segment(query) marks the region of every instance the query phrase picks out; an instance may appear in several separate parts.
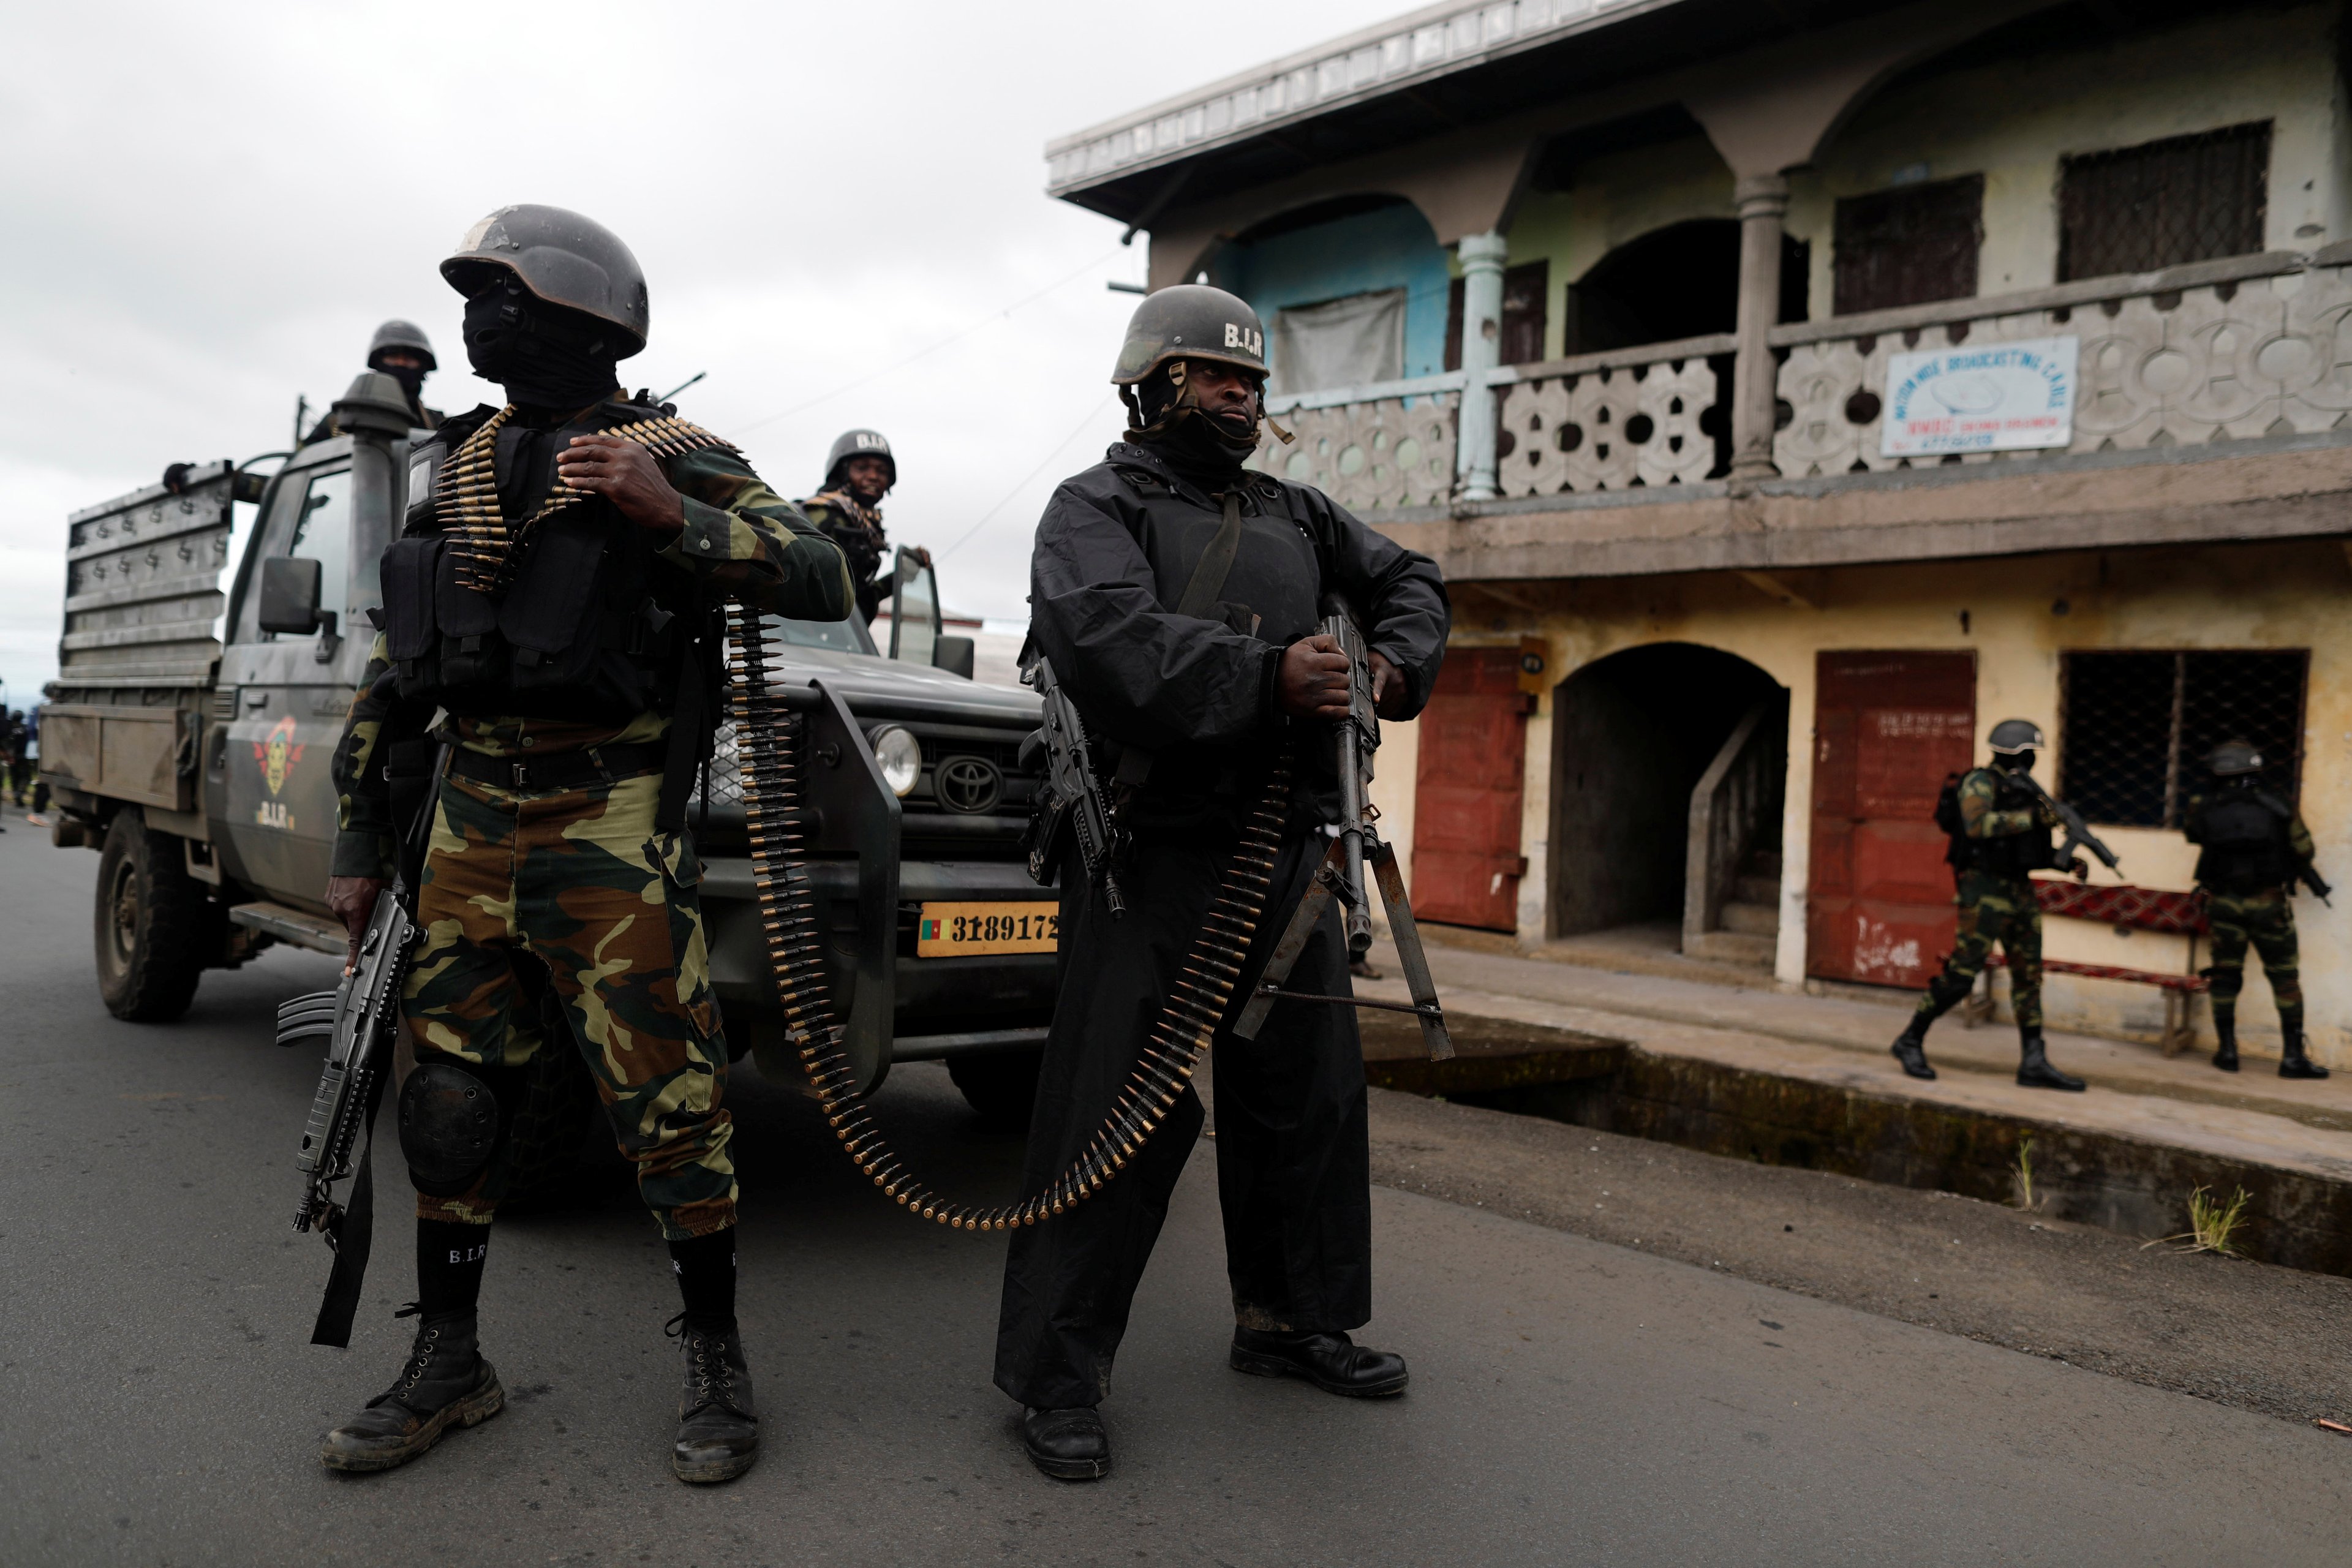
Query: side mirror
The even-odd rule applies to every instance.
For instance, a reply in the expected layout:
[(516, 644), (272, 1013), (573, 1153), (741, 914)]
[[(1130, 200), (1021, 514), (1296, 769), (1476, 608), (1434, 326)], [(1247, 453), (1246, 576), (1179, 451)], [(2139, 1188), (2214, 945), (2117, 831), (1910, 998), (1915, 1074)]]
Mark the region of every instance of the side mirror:
[(976, 640), (968, 637), (941, 635), (936, 638), (933, 652), (933, 667), (968, 679), (973, 679), (975, 665)]
[(322, 621), (332, 621), (331, 615), (322, 617), (319, 605), (321, 595), (321, 562), (308, 556), (268, 557), (263, 561), (258, 609), (258, 628), (270, 633), (308, 635), (321, 628)]

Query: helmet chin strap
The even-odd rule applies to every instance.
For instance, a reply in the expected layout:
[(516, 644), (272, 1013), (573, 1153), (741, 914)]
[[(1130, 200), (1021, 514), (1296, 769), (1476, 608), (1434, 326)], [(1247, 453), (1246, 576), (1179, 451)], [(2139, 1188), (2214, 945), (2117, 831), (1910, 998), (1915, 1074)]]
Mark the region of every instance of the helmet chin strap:
[(1189, 376), (1186, 361), (1176, 359), (1165, 362), (1169, 381), (1176, 388), (1172, 400), (1158, 418), (1146, 423), (1140, 401), (1132, 385), (1122, 385), (1118, 391), (1129, 414), (1129, 437), (1164, 437), (1185, 417), (1202, 418), (1221, 442), (1237, 446), (1246, 440), (1246, 453), (1255, 451), (1259, 442), (1259, 426), (1262, 422), (1286, 446), (1295, 443), (1296, 437), (1265, 413), (1262, 384), (1253, 389), (1249, 421), (1244, 437), (1232, 436), (1223, 420), (1201, 407)]

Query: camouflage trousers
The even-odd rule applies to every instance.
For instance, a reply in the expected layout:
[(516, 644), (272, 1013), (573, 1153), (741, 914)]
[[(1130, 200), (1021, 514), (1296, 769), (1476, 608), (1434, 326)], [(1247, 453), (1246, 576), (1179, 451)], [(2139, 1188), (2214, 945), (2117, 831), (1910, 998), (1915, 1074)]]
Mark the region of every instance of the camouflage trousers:
[(1997, 943), (2000, 945), (2010, 967), (2012, 1015), (2020, 1029), (2041, 1028), (2042, 936), (2039, 907), (2031, 882), (1969, 871), (1960, 876), (1955, 901), (1958, 909), (1955, 946), (1916, 1007), (1917, 1015), (1931, 1020), (1969, 996)]
[[(418, 900), (419, 944), (404, 995), (404, 1016), (416, 1061), (446, 1060), (501, 1077), (543, 1048), (580, 1048), (623, 1152), (635, 1163), (641, 1194), (670, 1240), (704, 1235), (734, 1223), (737, 1185), (728, 1148), (731, 1118), (721, 1103), (728, 1063), (698, 904), (699, 862), (686, 835), (660, 835), (654, 826), (660, 776), (642, 775), (573, 790), (519, 793), (453, 777), (441, 784)], [(465, 1194), (418, 1197), (420, 1217), (488, 1225), (507, 1183), (503, 1147)], [(548, 1040), (518, 966), (542, 966), (572, 1038)]]
[(2210, 1001), (2216, 1025), (2234, 1024), (2235, 1003), (2243, 987), (2246, 957), (2250, 945), (2259, 955), (2271, 986), (2283, 1030), (2300, 1033), (2304, 1019), (2304, 1002), (2299, 979), (2298, 941), (2290, 902), (2279, 889), (2268, 889), (2250, 895), (2208, 894), (2210, 963), (2204, 973), (2210, 982)]

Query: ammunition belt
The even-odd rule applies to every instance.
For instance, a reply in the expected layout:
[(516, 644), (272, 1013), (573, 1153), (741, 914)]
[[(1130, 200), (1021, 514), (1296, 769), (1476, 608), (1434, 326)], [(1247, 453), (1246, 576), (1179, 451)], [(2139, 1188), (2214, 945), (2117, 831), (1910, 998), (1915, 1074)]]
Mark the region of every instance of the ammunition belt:
[[(520, 540), (530, 528), (587, 499), (590, 492), (573, 489), (558, 478), (538, 511), (510, 531), (496, 489), (495, 450), (497, 435), (516, 411), (511, 404), (500, 409), (473, 433), (446, 462), (435, 488), (435, 511), (457, 554), (457, 579), (463, 586), (495, 596), (503, 593)], [(672, 458), (706, 449), (736, 450), (730, 442), (698, 426), (667, 416), (593, 432), (637, 444), (659, 458)]]
[(830, 1125), (851, 1161), (894, 1201), (922, 1217), (961, 1230), (993, 1231), (1032, 1225), (1083, 1201), (1122, 1171), (1177, 1104), (1229, 1005), (1267, 898), (1290, 786), (1289, 760), (1278, 762), (1225, 869), (1183, 968), (1110, 1109), (1080, 1154), (1039, 1193), (1015, 1205), (976, 1207), (953, 1205), (939, 1195), (898, 1159), (857, 1092), (824, 978), (814, 902), (801, 856), (803, 805), (799, 754), (806, 721), (768, 689), (772, 641), (757, 612), (730, 605), (730, 692), (752, 854), (756, 894), (771, 965), (784, 1009), (786, 1036), (799, 1053)]

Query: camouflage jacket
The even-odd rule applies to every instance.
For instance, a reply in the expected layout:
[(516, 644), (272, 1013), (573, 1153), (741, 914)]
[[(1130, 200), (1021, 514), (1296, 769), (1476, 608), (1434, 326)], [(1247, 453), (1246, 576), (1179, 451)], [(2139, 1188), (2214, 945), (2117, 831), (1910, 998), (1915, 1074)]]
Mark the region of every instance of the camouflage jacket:
[[(850, 612), (854, 587), (841, 552), (816, 531), (799, 509), (770, 489), (738, 453), (716, 447), (662, 461), (664, 474), (683, 497), (684, 527), (656, 552), (656, 562), (699, 578), (713, 595), (796, 618), (837, 620)], [(377, 682), (390, 668), (385, 638), (379, 633), (331, 765), (338, 795), (338, 829), (331, 874), (390, 879), (396, 846), (389, 788), (375, 760), (386, 732), (404, 727), (395, 700), (375, 696)], [(667, 732), (667, 716), (649, 710), (601, 725), (498, 717), (448, 718), (441, 733), (457, 744), (490, 755), (551, 755), (592, 745), (657, 740)], [(644, 415), (628, 405), (613, 405), (614, 425)]]
[(878, 581), (888, 549), (880, 509), (863, 506), (846, 488), (819, 492), (801, 504), (810, 521), (840, 548), (847, 561), (856, 589), (857, 608), (869, 624), (877, 614), (879, 603), (889, 593), (889, 585)]

